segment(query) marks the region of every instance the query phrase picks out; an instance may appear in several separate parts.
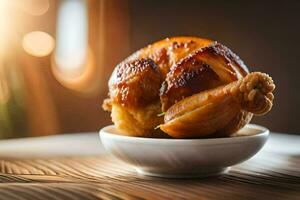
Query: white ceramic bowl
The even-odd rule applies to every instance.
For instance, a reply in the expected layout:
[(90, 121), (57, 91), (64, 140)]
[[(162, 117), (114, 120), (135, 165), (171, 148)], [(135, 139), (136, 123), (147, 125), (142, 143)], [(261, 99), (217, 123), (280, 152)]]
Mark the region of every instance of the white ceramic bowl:
[(206, 176), (216, 175), (226, 171), (228, 167), (242, 162), (254, 156), (264, 145), (269, 135), (269, 130), (261, 126), (250, 124), (245, 127), (238, 132), (235, 137), (206, 139), (164, 139), (148, 138), (134, 137), (119, 135), (117, 130), (113, 125), (107, 126), (100, 130), (100, 137), (105, 149), (110, 153), (123, 161), (132, 165), (138, 173), (145, 175), (175, 178), (185, 177)]

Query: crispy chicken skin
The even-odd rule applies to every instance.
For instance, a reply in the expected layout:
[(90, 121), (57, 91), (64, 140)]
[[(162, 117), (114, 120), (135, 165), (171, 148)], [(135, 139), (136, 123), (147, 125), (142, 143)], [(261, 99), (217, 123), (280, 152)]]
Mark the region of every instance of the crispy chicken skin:
[[(111, 112), (112, 120), (121, 133), (132, 136), (149, 137), (193, 138), (230, 135), (249, 123), (253, 114), (261, 115), (266, 113), (272, 108), (274, 84), (272, 80), (268, 75), (258, 72), (249, 74), (247, 67), (239, 57), (222, 44), (205, 39), (193, 37), (175, 37), (151, 44), (130, 56), (118, 65), (113, 72), (109, 81), (109, 97), (103, 102), (103, 108)], [(165, 112), (165, 116), (161, 116), (161, 112)]]
[(160, 94), (163, 111), (166, 111), (173, 104), (193, 94), (235, 81), (245, 76), (248, 72), (247, 68), (238, 56), (237, 56), (229, 49), (223, 45), (218, 43), (214, 43), (206, 47), (201, 48), (175, 64), (167, 75)]
[(114, 83), (110, 84), (110, 94), (113, 101), (125, 107), (134, 108), (141, 108), (156, 101), (159, 97), (159, 92), (162, 82), (162, 78), (157, 66), (152, 59), (139, 59), (138, 60), (130, 61), (125, 63), (121, 63), (117, 68), (115, 76), (112, 77), (116, 80), (110, 80)]
[[(198, 93), (186, 98), (169, 108), (164, 117), (164, 123), (159, 127), (174, 138), (190, 138), (211, 136), (212, 132), (216, 136), (225, 136), (234, 132), (241, 128), (251, 120), (253, 114), (258, 115), (263, 115), (270, 111), (274, 97), (272, 93), (275, 88), (273, 81), (268, 75), (260, 72), (255, 72), (249, 74), (243, 79), (209, 90)], [(188, 132), (188, 135), (184, 134)]]
[(109, 94), (110, 98), (106, 100), (103, 105), (104, 109), (112, 111), (112, 119), (118, 128), (126, 130), (126, 133), (138, 136), (144, 136), (145, 134), (149, 137), (153, 137), (160, 136), (159, 131), (160, 130), (154, 131), (154, 127), (163, 122), (162, 117), (157, 117), (157, 115), (161, 110), (161, 106), (159, 100), (159, 91), (163, 80), (157, 65), (150, 59), (142, 59), (144, 58), (122, 63), (117, 66), (111, 77), (109, 84)]
[(199, 38), (195, 37), (176, 37), (172, 38), (168, 38), (164, 40), (151, 44), (144, 48), (136, 52), (125, 60), (126, 63), (129, 60), (134, 60), (143, 58), (146, 59), (152, 59), (159, 67), (160, 71), (164, 79), (166, 74), (170, 71), (170, 67), (174, 65), (183, 58), (187, 57), (189, 55), (193, 52), (200, 48), (205, 47), (209, 45), (214, 43), (213, 41), (206, 39)]
[(113, 72), (109, 81), (109, 98), (105, 99), (102, 106), (104, 110), (111, 111), (112, 120), (118, 128), (124, 130), (122, 133), (134, 136), (155, 137), (166, 137), (168, 136), (159, 129), (153, 129), (163, 122), (163, 117), (157, 117), (162, 112), (159, 94), (161, 86), (167, 74), (170, 70), (171, 66), (176, 64), (181, 59), (200, 48), (213, 44), (213, 41), (194, 37), (177, 37), (175, 38), (168, 38), (150, 45), (136, 52), (117, 65)]
[[(104, 110), (111, 111), (112, 107), (112, 103), (117, 95), (122, 92), (119, 89), (118, 92), (115, 91), (116, 85), (120, 85), (121, 80), (119, 76), (124, 71), (120, 68), (127, 68), (129, 72), (134, 72), (134, 76), (138, 76), (143, 77), (142, 72), (144, 70), (132, 70), (128, 68), (137, 68), (141, 67), (141, 63), (143, 63), (138, 60), (149, 60), (146, 62), (150, 62), (154, 63), (161, 77), (161, 82), (165, 79), (166, 75), (170, 70), (171, 66), (176, 64), (179, 60), (187, 56), (191, 53), (198, 49), (209, 45), (213, 43), (213, 41), (205, 39), (194, 37), (176, 37), (172, 38), (168, 38), (150, 45), (144, 48), (139, 50), (124, 60), (124, 61), (117, 65), (112, 74), (109, 81), (109, 98), (104, 100), (103, 106)], [(133, 76), (133, 74), (127, 73), (123, 76), (123, 80)], [(139, 63), (139, 67), (134, 65), (138, 65)], [(158, 92), (159, 95), (159, 89)]]

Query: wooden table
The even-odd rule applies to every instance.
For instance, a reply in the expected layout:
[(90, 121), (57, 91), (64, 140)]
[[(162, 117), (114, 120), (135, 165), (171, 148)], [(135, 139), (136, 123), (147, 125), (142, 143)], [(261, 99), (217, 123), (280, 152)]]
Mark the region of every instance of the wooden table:
[(127, 165), (105, 154), (97, 133), (87, 133), (85, 134), (76, 134), (36, 138), (5, 140), (0, 141), (0, 199), (65, 199), (149, 199), (153, 200), (160, 199), (300, 199), (300, 136), (272, 133), (267, 144), (260, 153), (250, 160), (234, 167), (224, 176), (201, 179), (169, 179), (145, 177), (136, 174), (134, 170)]

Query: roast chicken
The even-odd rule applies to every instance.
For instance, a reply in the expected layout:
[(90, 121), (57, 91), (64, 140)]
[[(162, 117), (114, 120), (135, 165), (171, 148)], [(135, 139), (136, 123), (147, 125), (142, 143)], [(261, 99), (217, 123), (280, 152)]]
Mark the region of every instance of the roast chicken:
[(247, 67), (239, 57), (228, 48), (220, 43), (205, 39), (193, 37), (175, 37), (163, 40), (150, 45), (136, 52), (116, 66), (109, 81), (109, 91), (108, 98), (104, 100), (103, 108), (111, 113), (112, 120), (121, 133), (132, 136), (145, 137), (197, 138), (210, 137), (225, 137), (236, 132), (250, 122), (253, 115), (263, 115), (270, 111), (273, 105), (273, 93), (275, 86), (271, 77), (265, 73), (257, 72), (250, 73)]

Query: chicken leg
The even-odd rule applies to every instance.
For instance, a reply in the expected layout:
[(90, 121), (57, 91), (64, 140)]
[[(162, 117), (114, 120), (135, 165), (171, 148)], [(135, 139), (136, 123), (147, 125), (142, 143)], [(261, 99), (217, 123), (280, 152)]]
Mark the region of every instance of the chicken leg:
[(271, 77), (264, 73), (254, 72), (237, 81), (209, 90), (204, 91), (186, 98), (176, 103), (168, 109), (164, 117), (165, 123), (160, 126), (160, 129), (169, 135), (174, 138), (194, 138), (211, 136), (212, 134), (222, 136), (227, 136), (246, 125), (251, 119), (253, 114), (256, 115), (263, 115), (270, 111), (272, 107), (274, 97), (272, 93), (275, 88), (275, 86)]

